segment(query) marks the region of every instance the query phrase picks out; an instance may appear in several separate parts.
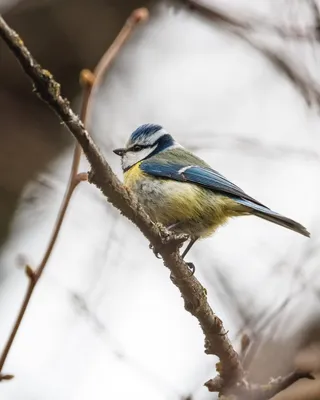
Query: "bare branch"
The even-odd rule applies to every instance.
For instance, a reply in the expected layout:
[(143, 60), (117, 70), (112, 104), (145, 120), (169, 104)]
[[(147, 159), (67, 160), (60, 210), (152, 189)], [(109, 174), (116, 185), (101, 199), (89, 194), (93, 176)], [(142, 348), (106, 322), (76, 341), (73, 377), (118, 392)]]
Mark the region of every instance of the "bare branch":
[[(1, 373), (6, 360), (24, 316), (34, 289), (44, 270), (51, 255), (57, 239), (73, 194), (76, 188), (81, 181), (88, 181), (88, 173), (78, 173), (79, 164), (81, 156), (81, 146), (77, 143), (74, 150), (73, 159), (68, 183), (62, 203), (46, 250), (38, 268), (34, 271), (30, 266), (26, 266), (25, 271), (29, 279), (28, 288), (14, 325), (0, 357), (0, 381), (5, 380), (12, 379), (14, 375), (4, 375)], [(145, 9), (139, 9), (134, 11), (128, 19), (112, 45), (106, 52), (93, 74), (87, 70), (83, 70), (80, 77), (80, 82), (83, 87), (83, 97), (81, 111), (81, 118), (84, 122), (86, 119), (89, 101), (92, 87), (95, 81), (106, 71), (137, 24), (147, 18), (147, 14)], [(50, 74), (47, 70), (42, 70), (43, 76), (50, 80)], [(51, 88), (59, 91), (59, 85), (55, 82)], [(21, 38), (20, 40), (16, 34), (16, 40), (22, 44)], [(25, 56), (29, 53), (25, 48)]]
[[(51, 107), (65, 124), (80, 145), (90, 164), (92, 169), (89, 175), (89, 181), (95, 184), (115, 207), (138, 227), (162, 257), (165, 265), (171, 272), (174, 284), (178, 287), (182, 296), (186, 309), (197, 318), (205, 336), (206, 353), (218, 356), (220, 360), (219, 369), (219, 391), (226, 387), (232, 386), (243, 379), (243, 370), (237, 354), (233, 348), (224, 329), (222, 322), (213, 312), (208, 303), (205, 289), (195, 277), (191, 276), (187, 265), (182, 259), (179, 253), (179, 248), (181, 244), (181, 238), (177, 238), (159, 226), (153, 223), (134, 197), (121, 183), (115, 175), (79, 119), (71, 109), (68, 100), (62, 97), (60, 91), (60, 86), (53, 78), (51, 74), (37, 63), (23, 43), (19, 36), (6, 23), (0, 16), (0, 35), (19, 61), (24, 71), (31, 78), (38, 96)], [(28, 292), (24, 304), (27, 305), (34, 287)]]

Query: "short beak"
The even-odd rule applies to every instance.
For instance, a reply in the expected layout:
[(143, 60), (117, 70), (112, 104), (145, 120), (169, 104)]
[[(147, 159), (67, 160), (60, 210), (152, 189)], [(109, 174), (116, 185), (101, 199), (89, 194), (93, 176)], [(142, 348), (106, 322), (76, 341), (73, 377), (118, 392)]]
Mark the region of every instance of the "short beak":
[(125, 151), (125, 150), (124, 148), (120, 148), (118, 149), (114, 149), (113, 152), (117, 155), (122, 157), (124, 155)]

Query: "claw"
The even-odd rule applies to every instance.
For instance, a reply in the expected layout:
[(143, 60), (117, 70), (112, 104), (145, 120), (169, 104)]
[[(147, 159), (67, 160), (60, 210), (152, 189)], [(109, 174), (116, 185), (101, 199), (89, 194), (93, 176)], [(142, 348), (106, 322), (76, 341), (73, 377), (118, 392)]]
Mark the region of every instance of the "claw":
[(193, 276), (195, 272), (195, 268), (196, 269), (194, 264), (192, 262), (188, 262), (186, 263), (190, 271), (190, 276)]
[(156, 258), (161, 259), (161, 256), (159, 254), (159, 248), (155, 248), (150, 242), (149, 246), (150, 250), (151, 248), (153, 252), (156, 257)]
[[(190, 272), (189, 277), (192, 277), (194, 275), (195, 271), (195, 265), (191, 262), (187, 262), (189, 263), (186, 263), (188, 267), (188, 269)], [(170, 277), (171, 281), (175, 284), (179, 281), (181, 280), (177, 278), (171, 273), (170, 272)]]
[(177, 282), (177, 280), (171, 272), (170, 274), (170, 279), (172, 282), (172, 283), (176, 284)]
[(157, 257), (155, 258), (161, 259), (161, 257), (157, 251), (155, 250), (153, 251), (155, 256)]

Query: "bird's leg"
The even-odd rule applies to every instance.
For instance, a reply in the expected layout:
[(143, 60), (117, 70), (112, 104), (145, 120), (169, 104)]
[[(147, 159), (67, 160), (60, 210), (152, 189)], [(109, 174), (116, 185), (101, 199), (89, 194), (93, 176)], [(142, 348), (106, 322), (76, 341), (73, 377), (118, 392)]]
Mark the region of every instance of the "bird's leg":
[[(182, 258), (184, 258), (198, 238), (192, 238), (188, 244), (186, 248), (182, 254)], [(192, 262), (188, 262), (186, 263), (190, 271), (190, 278), (195, 272), (195, 266)], [(177, 280), (171, 273), (170, 278), (171, 279), (174, 284)]]
[[(194, 238), (191, 238), (186, 248), (182, 254), (182, 260), (185, 257), (193, 245), (198, 239), (198, 237)], [(174, 232), (175, 229), (182, 225), (182, 222), (180, 221), (167, 226), (166, 225), (166, 229)], [(189, 262), (187, 262), (188, 267), (191, 273), (191, 277), (194, 274), (195, 270), (195, 266), (193, 263)], [(157, 258), (161, 258), (159, 255), (158, 250), (159, 249), (153, 249), (153, 251)]]
[[(184, 258), (187, 254), (191, 248), (198, 239), (197, 236), (196, 238), (192, 238), (188, 244), (186, 248), (182, 254), (182, 258), (184, 259)], [(194, 274), (195, 270), (195, 265), (193, 263), (189, 262), (187, 264), (191, 272), (191, 277)]]
[(181, 222), (177, 222), (177, 223), (172, 224), (166, 227), (166, 229), (170, 231), (174, 231), (175, 229), (175, 228), (179, 227), (180, 224), (181, 226)]
[(185, 252), (183, 252), (181, 257), (184, 259), (184, 258), (187, 254), (191, 248), (198, 239), (199, 238), (192, 238), (184, 251)]
[[(183, 260), (184, 258), (187, 254), (193, 245), (198, 239), (197, 237), (195, 238), (191, 238), (187, 246), (182, 255)], [(172, 224), (166, 228), (169, 230), (173, 230), (173, 231), (182, 224), (182, 222), (178, 222), (173, 224)], [(195, 271), (195, 266), (192, 262), (187, 263), (187, 264), (191, 272), (191, 275), (193, 275)]]
[[(172, 232), (174, 233), (175, 228), (179, 227), (182, 223), (180, 220), (179, 222), (177, 222), (167, 226), (166, 227), (167, 230)], [(153, 248), (150, 243), (149, 248), (151, 248), (152, 249), (156, 257), (159, 259), (161, 258), (159, 255), (159, 248)]]

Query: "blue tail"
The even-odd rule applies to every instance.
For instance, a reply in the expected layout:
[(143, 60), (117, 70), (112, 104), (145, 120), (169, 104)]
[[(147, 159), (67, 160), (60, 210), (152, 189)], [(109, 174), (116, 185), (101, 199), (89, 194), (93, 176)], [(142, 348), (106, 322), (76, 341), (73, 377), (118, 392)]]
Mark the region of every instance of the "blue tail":
[(310, 234), (304, 226), (293, 220), (283, 216), (275, 212), (264, 206), (255, 203), (245, 199), (239, 198), (235, 198), (236, 202), (245, 206), (250, 209), (250, 213), (264, 219), (279, 225), (296, 232), (306, 237), (310, 237)]

